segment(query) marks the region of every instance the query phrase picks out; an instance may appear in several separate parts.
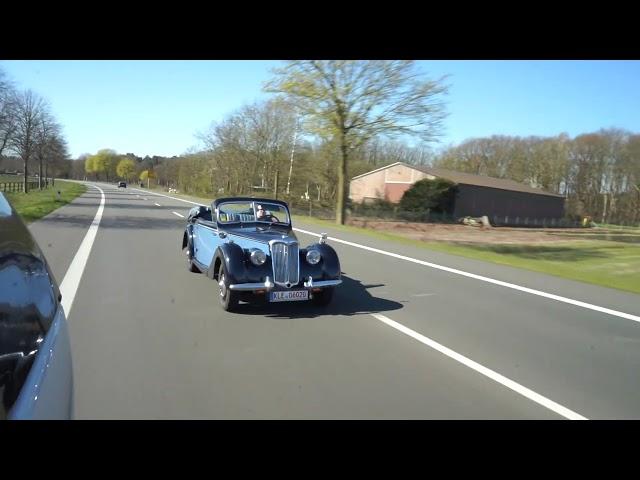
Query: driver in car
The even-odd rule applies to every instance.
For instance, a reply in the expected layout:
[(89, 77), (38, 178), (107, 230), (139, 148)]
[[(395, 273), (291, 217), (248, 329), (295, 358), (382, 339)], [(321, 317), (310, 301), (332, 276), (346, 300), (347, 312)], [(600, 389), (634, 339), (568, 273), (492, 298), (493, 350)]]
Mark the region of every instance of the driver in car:
[(257, 205), (256, 216), (258, 221), (269, 221), (274, 222), (278, 221), (271, 215), (271, 213), (265, 210), (264, 209), (262, 205)]

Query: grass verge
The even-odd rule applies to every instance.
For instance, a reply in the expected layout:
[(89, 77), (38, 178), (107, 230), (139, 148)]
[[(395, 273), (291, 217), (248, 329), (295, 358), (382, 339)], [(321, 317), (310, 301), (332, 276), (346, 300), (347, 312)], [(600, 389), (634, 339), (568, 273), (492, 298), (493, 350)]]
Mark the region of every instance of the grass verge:
[[(54, 187), (42, 190), (33, 190), (26, 194), (22, 193), (4, 193), (9, 201), (26, 223), (30, 223), (43, 217), (55, 210), (68, 203), (85, 192), (87, 187), (81, 184), (56, 180)], [(58, 190), (60, 193), (60, 198), (58, 198)]]

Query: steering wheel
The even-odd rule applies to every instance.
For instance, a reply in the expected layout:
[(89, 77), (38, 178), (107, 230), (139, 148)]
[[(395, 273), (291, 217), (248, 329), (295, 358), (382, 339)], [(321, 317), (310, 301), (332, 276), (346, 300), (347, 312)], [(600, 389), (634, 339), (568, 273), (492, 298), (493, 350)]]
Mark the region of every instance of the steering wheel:
[(274, 215), (270, 215), (271, 219), (271, 222), (276, 222), (281, 223), (279, 219)]

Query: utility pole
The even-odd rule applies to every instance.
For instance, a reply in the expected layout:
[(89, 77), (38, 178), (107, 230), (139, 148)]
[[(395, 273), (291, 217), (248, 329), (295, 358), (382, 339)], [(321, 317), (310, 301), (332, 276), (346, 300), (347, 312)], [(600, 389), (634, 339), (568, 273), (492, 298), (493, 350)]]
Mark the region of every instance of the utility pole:
[(278, 184), (279, 174), (279, 170), (276, 168), (275, 174), (274, 197), (277, 201), (278, 197)]
[(287, 190), (286, 191), (288, 196), (290, 193), (290, 186), (292, 174), (294, 155), (299, 127), (299, 120), (296, 120), (296, 124), (294, 132), (293, 142), (290, 160), (290, 168), (288, 178), (287, 186)]

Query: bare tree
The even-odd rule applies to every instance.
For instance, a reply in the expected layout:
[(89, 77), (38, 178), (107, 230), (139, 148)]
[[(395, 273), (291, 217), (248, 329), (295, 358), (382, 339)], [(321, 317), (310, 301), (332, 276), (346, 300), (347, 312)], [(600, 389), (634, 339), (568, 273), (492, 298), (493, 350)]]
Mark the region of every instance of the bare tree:
[(50, 174), (53, 182), (53, 177), (59, 176), (63, 174), (67, 176), (72, 176), (73, 172), (73, 165), (69, 157), (68, 146), (60, 130), (57, 127), (53, 132), (48, 141), (48, 146), (47, 150), (48, 154), (47, 160), (44, 165), (45, 170), (44, 173), (45, 178), (49, 178)]
[(243, 106), (219, 123), (211, 126), (208, 132), (196, 134), (213, 159), (209, 172), (213, 181), (215, 177), (219, 184), (216, 188), (223, 188), (226, 192), (242, 193), (250, 192), (257, 188), (263, 191), (272, 190), (276, 196), (279, 189), (277, 179), (284, 167), (284, 163), (290, 150), (295, 127), (295, 117), (290, 107), (280, 99), (277, 99)]
[(49, 106), (45, 103), (40, 116), (40, 120), (36, 127), (36, 142), (34, 154), (39, 166), (39, 188), (43, 189), (43, 178), (48, 178), (48, 164), (52, 161), (57, 149), (60, 145), (57, 142), (60, 138), (61, 127), (55, 120), (50, 111)]
[(16, 128), (12, 140), (12, 148), (17, 155), (22, 159), (24, 167), (24, 193), (28, 192), (29, 161), (35, 152), (37, 145), (37, 131), (42, 120), (43, 114), (46, 110), (46, 103), (43, 98), (30, 90), (18, 94), (15, 109)]
[(441, 97), (448, 89), (441, 80), (434, 81), (422, 79), (413, 61), (289, 61), (286, 67), (274, 71), (276, 78), (265, 86), (266, 91), (284, 94), (306, 118), (307, 131), (325, 138), (336, 138), (340, 151), (336, 207), (336, 222), (342, 225), (345, 220), (346, 208), (348, 161), (352, 151), (376, 136), (416, 135), (426, 142), (434, 140), (439, 134), (445, 114)]
[(6, 76), (2, 70), (0, 70), (0, 157), (11, 142), (12, 138), (16, 128), (15, 108), (16, 104), (16, 96), (15, 91), (12, 85), (6, 78)]

